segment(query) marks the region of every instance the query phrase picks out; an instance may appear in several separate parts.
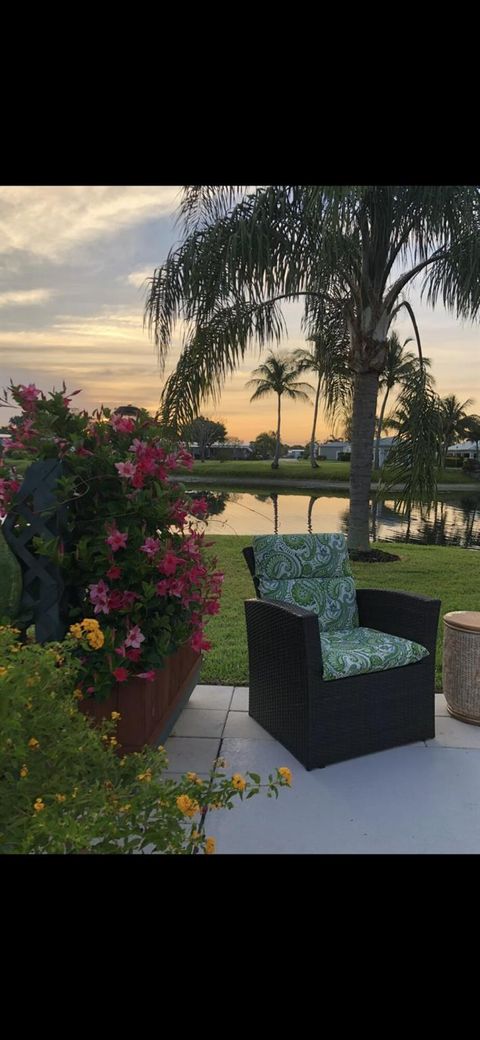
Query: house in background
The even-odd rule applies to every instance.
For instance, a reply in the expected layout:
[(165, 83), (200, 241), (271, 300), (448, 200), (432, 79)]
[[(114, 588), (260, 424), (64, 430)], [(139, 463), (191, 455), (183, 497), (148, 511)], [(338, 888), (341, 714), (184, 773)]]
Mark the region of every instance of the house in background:
[(474, 442), (467, 442), (469, 441), (463, 443), (454, 445), (449, 448), (447, 452), (447, 458), (461, 458), (478, 459), (477, 446)]
[[(227, 443), (215, 443), (205, 448), (205, 459), (219, 460), (246, 460), (251, 458), (253, 451), (249, 442)], [(189, 444), (188, 449), (196, 460), (200, 459), (200, 451), (197, 441)]]

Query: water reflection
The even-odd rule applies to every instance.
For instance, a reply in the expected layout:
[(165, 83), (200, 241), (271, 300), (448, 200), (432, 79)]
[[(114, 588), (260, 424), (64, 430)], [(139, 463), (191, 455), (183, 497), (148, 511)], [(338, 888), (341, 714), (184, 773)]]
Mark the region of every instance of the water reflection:
[[(325, 492), (321, 494), (299, 494), (290, 490), (278, 492), (264, 491), (238, 492), (219, 490), (195, 491), (193, 497), (205, 496), (209, 502), (210, 514), (209, 527), (213, 533), (230, 534), (317, 532), (348, 532), (348, 492)], [(480, 549), (480, 490), (478, 494), (472, 492), (442, 498), (431, 510), (422, 508), (405, 517), (399, 500), (392, 498), (371, 504), (371, 539), (441, 545), (454, 545)]]

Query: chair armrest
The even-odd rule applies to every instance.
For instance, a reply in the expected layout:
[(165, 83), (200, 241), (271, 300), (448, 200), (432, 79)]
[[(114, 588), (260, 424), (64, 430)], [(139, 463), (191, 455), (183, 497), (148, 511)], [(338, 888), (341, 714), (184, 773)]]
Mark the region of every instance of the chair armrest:
[(315, 614), (298, 606), (267, 599), (251, 599), (245, 601), (245, 608), (250, 662), (253, 657), (264, 660), (267, 668), (282, 669), (295, 674), (306, 669), (319, 680), (323, 675), (323, 667), (318, 619)]
[(438, 622), (441, 601), (424, 595), (381, 589), (357, 589), (356, 593), (359, 612), (360, 626), (372, 628), (417, 642), (426, 647), (434, 657), (435, 653)]

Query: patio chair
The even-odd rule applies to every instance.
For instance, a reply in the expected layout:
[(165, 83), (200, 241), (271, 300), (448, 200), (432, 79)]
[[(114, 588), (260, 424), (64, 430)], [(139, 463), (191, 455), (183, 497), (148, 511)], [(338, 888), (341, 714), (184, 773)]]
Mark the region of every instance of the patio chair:
[(312, 535), (258, 536), (243, 553), (251, 573), (258, 598), (245, 601), (249, 660), (250, 716), (281, 743), (309, 770), (350, 758), (434, 737), (434, 673), (436, 640), (440, 601), (426, 596), (379, 589), (355, 589), (345, 538), (341, 533)]

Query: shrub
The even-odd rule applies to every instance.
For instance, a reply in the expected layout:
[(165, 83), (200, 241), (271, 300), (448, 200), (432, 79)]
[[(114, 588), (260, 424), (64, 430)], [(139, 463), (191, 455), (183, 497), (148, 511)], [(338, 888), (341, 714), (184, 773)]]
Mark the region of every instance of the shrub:
[(64, 644), (19, 644), (17, 629), (0, 626), (0, 853), (100, 853), (123, 854), (150, 851), (165, 854), (213, 853), (215, 841), (204, 834), (203, 821), (207, 808), (232, 808), (235, 798), (249, 798), (264, 788), (269, 796), (278, 796), (278, 788), (291, 784), (289, 769), (279, 769), (263, 786), (257, 774), (226, 776), (221, 761), (205, 782), (190, 772), (177, 782), (160, 776), (167, 763), (163, 747), (120, 757), (115, 735), (116, 718), (96, 728), (76, 708), (81, 693), (75, 687), (79, 664)]
[(98, 699), (107, 698), (114, 684), (137, 676), (148, 680), (173, 652), (187, 642), (197, 653), (211, 648), (204, 631), (205, 619), (218, 612), (222, 574), (215, 570), (215, 561), (204, 554), (209, 544), (197, 522), (207, 517), (206, 499), (188, 499), (181, 484), (167, 478), (179, 467), (190, 469), (193, 459), (185, 450), (170, 451), (158, 422), (140, 409), (135, 417), (122, 416), (104, 407), (91, 418), (86, 412), (72, 413), (66, 389), (45, 395), (34, 386), (10, 386), (12, 399), (22, 408), (21, 420), (12, 425), (12, 439), (0, 473), (0, 508), (15, 515), (15, 497), (20, 485), (16, 474), (8, 470), (9, 452), (24, 446), (36, 460), (60, 458), (65, 473), (57, 484), (58, 505), (67, 504), (67, 538), (33, 541), (37, 553), (46, 555), (62, 568), (70, 605), (70, 620), (75, 624), (89, 617), (101, 623), (94, 654), (82, 654), (83, 642), (78, 647), (82, 665), (81, 688)]

